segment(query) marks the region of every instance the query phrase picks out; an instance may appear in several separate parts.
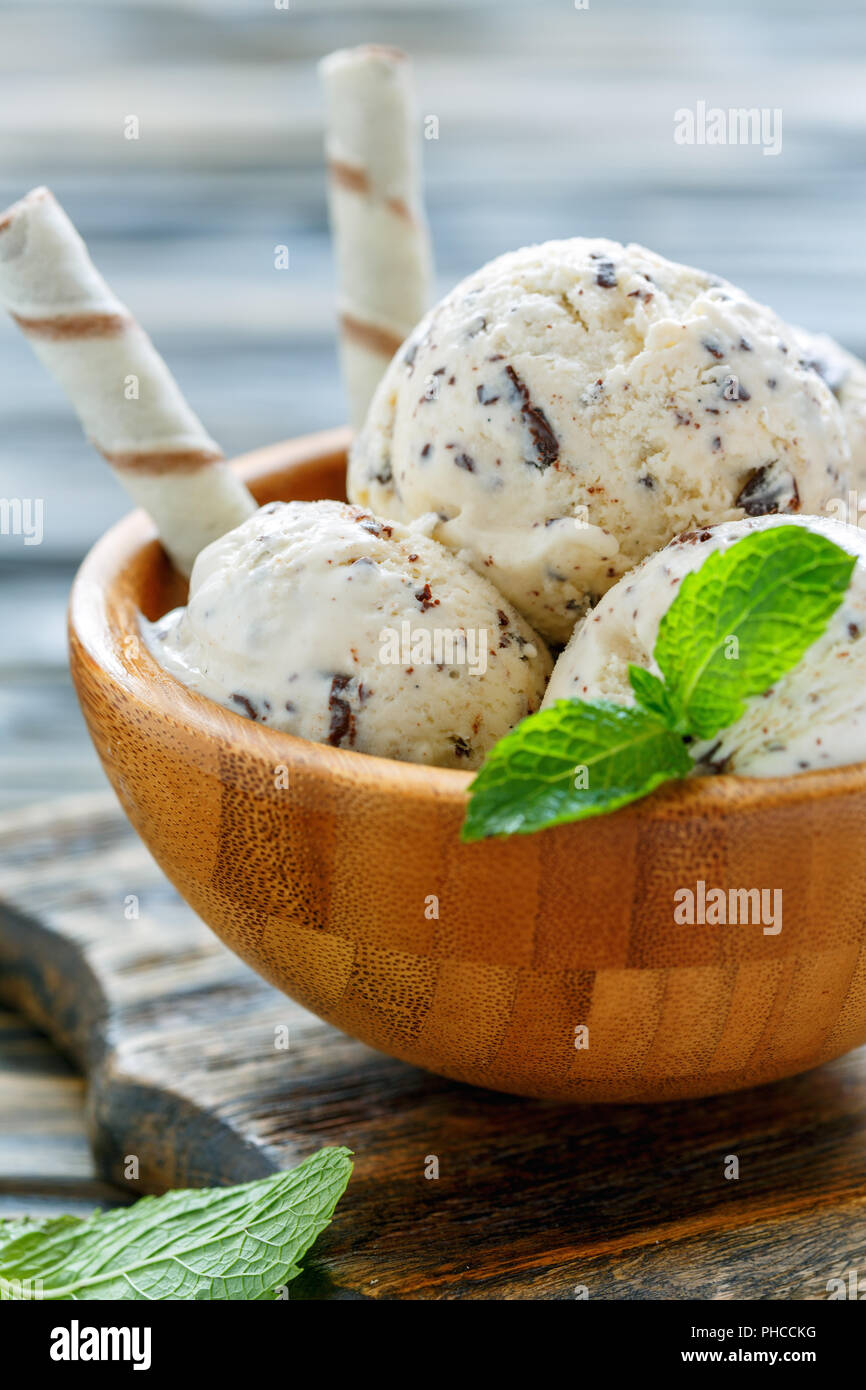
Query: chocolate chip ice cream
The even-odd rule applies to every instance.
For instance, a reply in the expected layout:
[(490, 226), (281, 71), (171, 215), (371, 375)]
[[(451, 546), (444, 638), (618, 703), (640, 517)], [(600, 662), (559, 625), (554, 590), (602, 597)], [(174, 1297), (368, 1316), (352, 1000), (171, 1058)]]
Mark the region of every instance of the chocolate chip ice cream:
[(858, 557), (844, 599), (824, 630), (795, 667), (761, 695), (750, 700), (742, 717), (711, 740), (691, 747), (699, 772), (724, 771), (759, 777), (782, 776), (866, 760), (866, 531), (828, 518), (768, 516), (728, 523), (682, 534), (619, 581), (581, 623), (557, 663), (545, 699), (546, 706), (563, 697), (634, 704), (628, 673), (629, 662), (660, 674), (652, 656), (661, 619), (676, 596), (684, 576), (699, 569), (710, 554), (726, 549), (748, 534), (780, 525), (804, 526)]
[(350, 458), (349, 489), (353, 501), (399, 521), (434, 513), (436, 537), (471, 561), (549, 639), (565, 642), (579, 617), (628, 569), (683, 530), (749, 515), (817, 513), (848, 488), (849, 450), (840, 405), (822, 376), (803, 361), (792, 329), (733, 285), (645, 250), (600, 239), (574, 239), (530, 247), (502, 256), (457, 286), (422, 322), (390, 364)]
[(494, 587), (418, 527), (381, 521), (365, 510), (333, 501), (271, 503), (198, 555), (193, 571), (188, 604), (148, 627), (148, 643), (165, 669), (192, 689), (261, 724), (332, 746), (399, 759), (465, 769), (477, 768), (493, 744), (540, 704), (552, 664), (544, 643)]

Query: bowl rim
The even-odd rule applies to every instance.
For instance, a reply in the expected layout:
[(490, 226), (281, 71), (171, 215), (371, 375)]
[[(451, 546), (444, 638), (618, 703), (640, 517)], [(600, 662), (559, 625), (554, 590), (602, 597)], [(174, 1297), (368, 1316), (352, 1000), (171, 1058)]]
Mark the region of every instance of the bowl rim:
[[(252, 721), (189, 689), (161, 667), (141, 640), (140, 611), (130, 600), (120, 601), (116, 586), (130, 563), (151, 548), (155, 557), (163, 556), (151, 518), (140, 509), (128, 513), (97, 540), (83, 560), (74, 579), (69, 598), (68, 623), (70, 647), (79, 649), (119, 691), (167, 717), (193, 739), (230, 739), (253, 758), (334, 777), (371, 792), (431, 795), (454, 806), (464, 804), (474, 773), (391, 759), (312, 742)], [(866, 792), (866, 762), (771, 778), (752, 778), (726, 773), (665, 784), (648, 796), (617, 811), (615, 816), (650, 820), (674, 820), (760, 811), (772, 806), (791, 806), (826, 797), (842, 797)], [(307, 435), (251, 451), (232, 460), (231, 466), (255, 492), (267, 495), (269, 481), (276, 475), (331, 462), (348, 447), (351, 436), (347, 427)], [(573, 832), (583, 821), (552, 828), (556, 834)]]

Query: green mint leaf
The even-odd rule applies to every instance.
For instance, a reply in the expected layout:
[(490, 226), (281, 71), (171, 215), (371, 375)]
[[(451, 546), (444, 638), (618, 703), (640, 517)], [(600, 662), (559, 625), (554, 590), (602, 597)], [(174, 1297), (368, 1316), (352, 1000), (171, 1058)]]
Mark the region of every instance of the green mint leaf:
[(352, 1165), (348, 1149), (326, 1147), (292, 1170), (234, 1188), (174, 1190), (161, 1197), (145, 1197), (131, 1206), (96, 1214), (86, 1222), (64, 1216), (48, 1222), (15, 1222), (11, 1241), (0, 1234), (0, 1300), (216, 1300), (264, 1300), (298, 1274), (298, 1262), (328, 1224), (351, 1175)]
[(723, 552), (712, 552), (699, 570), (686, 576), (661, 622), (653, 656), (664, 678), (631, 664), (627, 674), (638, 705), (629, 707), (600, 702), (564, 701), (524, 721), (494, 747), (470, 788), (470, 802), (460, 837), (465, 841), (521, 833), (609, 812), (649, 793), (664, 781), (688, 775), (693, 766), (683, 737), (709, 738), (741, 717), (748, 699), (764, 692), (802, 658), (842, 602), (857, 559), (831, 541), (799, 526), (785, 525), (746, 536)]
[(744, 537), (725, 551), (712, 552), (699, 570), (684, 577), (678, 593), (661, 621), (653, 658), (663, 674), (671, 703), (682, 730), (699, 738), (709, 738), (741, 717), (748, 699), (762, 693), (792, 668), (820, 635), (843, 598), (857, 559), (834, 543), (799, 526), (782, 526)]
[(526, 719), (494, 747), (470, 787), (470, 802), (461, 834), (463, 841), (520, 833), (603, 814), (648, 794), (663, 782), (687, 775), (693, 765), (680, 736), (645, 710), (610, 703), (561, 700), (548, 709)]
[(35, 1233), (54, 1234), (70, 1226), (81, 1225), (82, 1218), (67, 1214), (58, 1216), (38, 1218), (28, 1216), (0, 1219), (0, 1267), (2, 1267), (3, 1254), (5, 1247), (27, 1235)]
[(659, 678), (645, 668), (629, 663), (628, 674), (630, 683), (638, 704), (646, 711), (657, 716), (663, 723), (672, 728), (676, 725), (676, 720), (665, 685)]

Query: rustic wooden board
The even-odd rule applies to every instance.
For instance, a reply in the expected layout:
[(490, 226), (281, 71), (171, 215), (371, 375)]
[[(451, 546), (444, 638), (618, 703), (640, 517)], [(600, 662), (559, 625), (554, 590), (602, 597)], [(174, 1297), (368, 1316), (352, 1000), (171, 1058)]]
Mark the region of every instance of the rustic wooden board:
[(97, 1207), (114, 1205), (131, 1196), (100, 1179), (88, 1140), (85, 1122), (85, 1080), (42, 1032), (15, 1010), (0, 1009), (0, 1220), (24, 1215), (51, 1216), (68, 1213), (86, 1217)]
[[(329, 1028), (265, 984), (225, 950), (172, 891), (108, 795), (97, 794), (0, 818), (0, 998), (43, 1026), (89, 1076), (91, 1132), (102, 1177), (128, 1191), (243, 1180), (295, 1162), (324, 1143), (345, 1143), (356, 1152), (355, 1177), (334, 1221), (294, 1287), (293, 1297), (490, 1298), (570, 1299), (583, 1284), (592, 1298), (809, 1299), (826, 1297), (826, 1281), (866, 1263), (866, 1049), (799, 1078), (735, 1096), (657, 1106), (564, 1108), (460, 1087), (381, 1056)], [(4, 1121), (28, 1103), (21, 1088), (5, 1092)], [(123, 1165), (131, 1154), (139, 1160), (139, 1180), (127, 1182)], [(726, 1155), (739, 1156), (739, 1180), (724, 1178)], [(289, 1049), (275, 1047), (276, 1030), (288, 1029)], [(439, 1178), (426, 1178), (432, 1156), (439, 1160)]]

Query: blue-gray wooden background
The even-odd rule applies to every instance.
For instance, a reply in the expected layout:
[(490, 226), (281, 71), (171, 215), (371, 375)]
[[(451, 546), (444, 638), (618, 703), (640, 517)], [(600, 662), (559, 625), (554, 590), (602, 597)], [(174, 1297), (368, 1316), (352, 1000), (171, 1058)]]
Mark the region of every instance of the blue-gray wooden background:
[[(291, 0), (287, 9), (262, 0), (0, 0), (0, 206), (42, 181), (51, 185), (85, 235), (104, 274), (152, 333), (194, 405), (229, 452), (333, 424), (344, 415), (334, 350), (333, 274), (326, 219), (316, 59), (334, 47), (373, 39), (403, 44), (417, 61), (421, 114), (439, 116), (439, 140), (424, 143), (426, 181), (441, 290), (497, 252), (533, 240), (588, 232), (644, 241), (666, 255), (714, 268), (805, 325), (828, 329), (856, 351), (866, 352), (866, 5), (856, 0), (595, 0), (584, 10), (569, 0)], [(76, 564), (94, 538), (126, 508), (120, 489), (82, 440), (64, 401), (10, 324), (0, 321), (0, 497), (43, 497), (46, 533), (42, 546), (25, 547), (20, 537), (0, 536), (0, 809), (102, 784), (64, 668), (64, 600)], [(685, 147), (673, 143), (674, 111), (701, 101), (717, 106), (782, 108), (784, 149), (775, 159), (752, 147)], [(274, 246), (290, 246), (290, 270), (274, 270)], [(124, 120), (138, 116), (140, 140), (124, 139)]]

